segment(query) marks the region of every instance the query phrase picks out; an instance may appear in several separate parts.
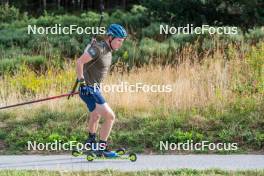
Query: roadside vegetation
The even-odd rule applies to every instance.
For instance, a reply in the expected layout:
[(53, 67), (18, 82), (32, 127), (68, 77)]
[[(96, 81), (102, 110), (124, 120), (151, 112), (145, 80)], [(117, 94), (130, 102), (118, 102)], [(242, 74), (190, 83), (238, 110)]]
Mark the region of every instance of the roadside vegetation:
[[(159, 34), (159, 22), (154, 20), (148, 21), (145, 7), (135, 6), (128, 12), (116, 11), (111, 14), (105, 14), (104, 25), (114, 22), (120, 22), (128, 28), (131, 35), (125, 42), (124, 47), (115, 54), (110, 76), (105, 80), (105, 85), (117, 84), (123, 81), (133, 85), (139, 82), (146, 84), (172, 85), (172, 92), (150, 93), (141, 91), (135, 93), (123, 92), (105, 92), (106, 99), (116, 112), (117, 117), (110, 140), (114, 148), (123, 146), (137, 152), (153, 152), (160, 153), (158, 141), (183, 142), (190, 140), (197, 142), (204, 140), (212, 142), (237, 142), (239, 150), (230, 153), (263, 152), (264, 142), (264, 35), (263, 28), (256, 28), (246, 31), (239, 30), (238, 35), (173, 35), (163, 36)], [(6, 14), (9, 19), (0, 23), (0, 105), (2, 106), (69, 92), (75, 79), (75, 60), (80, 55), (90, 39), (88, 35), (28, 35), (26, 28), (28, 24), (43, 26), (49, 26), (59, 23), (66, 26), (72, 23), (82, 26), (95, 26), (99, 19), (99, 15), (93, 12), (84, 13), (79, 16), (66, 14), (62, 15), (45, 14), (39, 17), (30, 17), (25, 14), (17, 15), (17, 9), (9, 7), (4, 7), (11, 12)], [(63, 99), (0, 111), (0, 145), (1, 153), (25, 153), (27, 141), (50, 142), (57, 140), (64, 142), (75, 140), (82, 142), (87, 135), (85, 123), (88, 115), (86, 108), (77, 96), (69, 100)], [(214, 151), (220, 153), (227, 153), (222, 151)]]

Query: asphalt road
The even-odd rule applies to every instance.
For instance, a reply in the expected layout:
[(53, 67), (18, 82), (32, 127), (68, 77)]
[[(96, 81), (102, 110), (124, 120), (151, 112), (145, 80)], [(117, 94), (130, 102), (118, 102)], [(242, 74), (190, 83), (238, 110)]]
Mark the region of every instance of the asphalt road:
[(135, 162), (131, 162), (127, 160), (96, 160), (92, 162), (86, 161), (85, 157), (81, 156), (76, 158), (69, 155), (0, 155), (0, 169), (35, 169), (44, 170), (77, 171), (84, 170), (89, 171), (94, 170), (111, 169), (123, 171), (153, 170), (157, 170), (186, 168), (195, 169), (209, 169), (216, 168), (226, 170), (239, 170), (260, 169), (264, 169), (264, 155), (138, 155), (138, 160)]

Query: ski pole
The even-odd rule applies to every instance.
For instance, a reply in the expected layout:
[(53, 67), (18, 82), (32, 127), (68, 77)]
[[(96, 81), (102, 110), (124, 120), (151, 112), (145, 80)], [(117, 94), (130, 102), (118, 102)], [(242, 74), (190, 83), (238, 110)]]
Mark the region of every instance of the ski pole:
[[(104, 7), (103, 0), (100, 0), (100, 20), (99, 21), (98, 28), (100, 28), (103, 20), (104, 14), (103, 16)], [(93, 45), (96, 40), (96, 33), (94, 33), (92, 37), (91, 45)]]
[(71, 96), (72, 97), (74, 94), (73, 93), (75, 92), (78, 85), (78, 80), (77, 78), (72, 89), (70, 93), (71, 94), (69, 94), (67, 99), (69, 100)]
[(31, 104), (39, 102), (41, 102), (49, 100), (56, 99), (64, 97), (71, 95), (74, 95), (80, 93), (78, 92), (72, 92), (74, 93), (63, 94), (58, 96), (54, 96), (46, 98), (35, 100), (21, 103), (7, 106), (3, 107), (0, 107), (0, 110), (5, 109), (6, 109), (10, 108), (24, 105)]

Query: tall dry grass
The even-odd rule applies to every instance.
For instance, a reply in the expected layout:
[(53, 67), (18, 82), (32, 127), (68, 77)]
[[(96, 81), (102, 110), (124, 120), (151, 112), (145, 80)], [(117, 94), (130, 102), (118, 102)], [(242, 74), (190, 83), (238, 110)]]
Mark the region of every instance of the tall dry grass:
[[(144, 92), (142, 89), (137, 92), (103, 92), (110, 105), (115, 108), (121, 108), (129, 111), (135, 110), (150, 111), (157, 108), (170, 109), (189, 109), (189, 108), (206, 106), (210, 104), (221, 106), (227, 101), (231, 101), (233, 96), (230, 85), (232, 71), (230, 63), (224, 63), (224, 59), (208, 59), (202, 64), (192, 64), (187, 61), (175, 67), (168, 66), (164, 67), (158, 66), (150, 66), (132, 70), (129, 74), (121, 74), (115, 71), (104, 80), (104, 85), (116, 85), (122, 82), (126, 82), (133, 86), (137, 83), (141, 83), (147, 85), (170, 85), (172, 88), (170, 92)], [(12, 104), (25, 101), (66, 93), (70, 90), (75, 77), (74, 64), (71, 64), (66, 67), (67, 69), (54, 72), (51, 70), (44, 75), (40, 76), (26, 69), (14, 76), (7, 76), (1, 79), (0, 84), (1, 105)], [(66, 102), (73, 104), (77, 103), (81, 101), (77, 96), (69, 101), (65, 99), (55, 100), (47, 102), (38, 103), (47, 105), (53, 109), (61, 109)], [(30, 108), (39, 106), (39, 105), (27, 105), (25, 108)]]
[[(185, 58), (174, 58), (182, 61), (175, 66), (148, 65), (141, 68), (134, 68), (128, 73), (121, 74), (117, 71), (113, 71), (104, 82), (105, 85), (115, 85), (124, 82), (134, 85), (137, 83), (142, 83), (146, 85), (171, 85), (172, 88), (170, 92), (146, 92), (142, 91), (136, 92), (103, 92), (109, 104), (115, 109), (122, 109), (129, 112), (138, 111), (150, 112), (154, 109), (161, 109), (165, 110), (178, 109), (184, 110), (199, 107), (204, 107), (211, 105), (220, 108), (231, 102), (239, 95), (234, 90), (238, 84), (244, 84), (248, 79), (251, 71), (247, 62), (247, 58), (254, 57), (249, 54), (243, 53), (239, 49), (232, 47), (228, 48), (229, 55), (229, 59), (226, 59), (222, 49), (216, 49), (213, 55), (205, 53), (202, 60), (193, 51), (195, 46), (191, 46), (184, 49), (181, 55)], [(45, 74), (39, 75), (24, 66), (14, 75), (5, 75), (0, 78), (0, 102), (1, 106), (51, 96), (69, 92), (76, 77), (75, 68), (75, 62), (66, 64), (63, 70), (58, 70), (55, 68), (50, 68)], [(22, 107), (20, 109), (37, 107), (43, 105), (49, 106), (49, 108), (63, 111), (83, 104), (79, 98), (76, 96), (69, 101), (66, 98)], [(256, 56), (256, 61), (261, 60), (261, 57)]]
[(130, 83), (134, 85), (139, 82), (148, 85), (171, 85), (172, 89), (171, 92), (146, 92), (142, 91), (138, 92), (110, 93), (106, 93), (106, 96), (110, 104), (115, 107), (131, 110), (141, 110), (150, 111), (157, 108), (170, 109), (189, 109), (189, 108), (206, 106), (210, 104), (214, 104), (221, 107), (226, 100), (231, 101), (232, 93), (229, 82), (230, 81), (228, 65), (224, 65), (223, 60), (209, 60), (206, 65), (192, 64), (186, 62), (176, 67), (172, 67), (168, 66), (164, 68), (156, 66), (138, 69), (130, 74), (121, 76), (117, 73), (113, 73), (106, 81), (107, 84), (118, 84), (117, 80)]

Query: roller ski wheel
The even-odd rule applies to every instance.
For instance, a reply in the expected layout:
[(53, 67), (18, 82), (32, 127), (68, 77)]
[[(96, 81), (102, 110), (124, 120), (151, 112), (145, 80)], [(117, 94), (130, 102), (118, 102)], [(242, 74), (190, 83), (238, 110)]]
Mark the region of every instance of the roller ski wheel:
[(83, 155), (83, 152), (77, 150), (73, 150), (72, 152), (72, 156), (77, 157)]
[(119, 156), (127, 154), (126, 153), (126, 152), (125, 148), (120, 148), (115, 151)]
[(137, 155), (134, 153), (130, 153), (129, 155), (129, 159), (131, 162), (135, 162), (137, 159)]
[(95, 157), (96, 158), (98, 157), (96, 155), (92, 153), (88, 153), (86, 156), (86, 160), (90, 162), (94, 161)]

